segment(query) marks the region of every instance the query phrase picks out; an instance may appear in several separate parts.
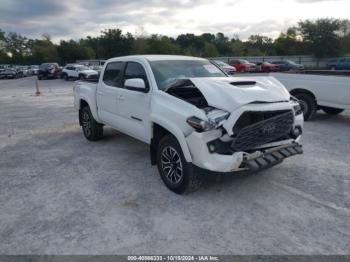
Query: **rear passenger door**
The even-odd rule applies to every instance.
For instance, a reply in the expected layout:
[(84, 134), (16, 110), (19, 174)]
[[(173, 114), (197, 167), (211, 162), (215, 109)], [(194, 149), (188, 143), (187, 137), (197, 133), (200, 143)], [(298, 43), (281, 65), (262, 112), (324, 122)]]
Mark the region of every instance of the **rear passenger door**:
[(126, 63), (124, 72), (123, 83), (123, 88), (118, 88), (117, 93), (118, 91), (118, 100), (117, 107), (118, 121), (121, 121), (118, 124), (118, 129), (126, 133), (147, 143), (149, 142), (150, 136), (149, 124), (150, 110), (150, 92), (148, 91), (147, 93), (133, 90), (126, 89), (124, 84), (127, 79), (138, 78), (142, 78), (145, 82), (146, 86), (149, 91), (149, 84), (148, 77), (144, 68), (142, 64), (135, 62), (130, 61)]
[(99, 117), (103, 122), (113, 127), (118, 129), (118, 125), (120, 122), (118, 118), (119, 116), (117, 112), (118, 94), (118, 90), (123, 87), (122, 77), (124, 68), (124, 62), (111, 62), (106, 65), (103, 75), (98, 85), (96, 98)]

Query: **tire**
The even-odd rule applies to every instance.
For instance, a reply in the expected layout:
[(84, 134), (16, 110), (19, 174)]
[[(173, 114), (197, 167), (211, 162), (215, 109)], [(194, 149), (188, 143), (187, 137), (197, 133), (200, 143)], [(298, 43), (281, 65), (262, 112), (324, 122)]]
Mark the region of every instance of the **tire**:
[(38, 77), (37, 75), (38, 80), (42, 80), (42, 77), (38, 75)]
[(305, 121), (311, 120), (315, 114), (317, 110), (317, 104), (314, 97), (312, 95), (305, 93), (301, 93), (293, 95), (299, 100), (301, 108), (303, 112)]
[(199, 174), (195, 167), (191, 163), (187, 163), (184, 157), (183, 153), (179, 144), (175, 137), (171, 135), (165, 135), (160, 141), (157, 148), (157, 164), (159, 173), (165, 185), (172, 191), (178, 194), (190, 193), (196, 191), (200, 187), (201, 183), (199, 178)]
[(331, 65), (330, 70), (335, 71), (336, 70), (336, 66), (332, 66)]
[(96, 141), (102, 138), (103, 136), (103, 125), (99, 123), (94, 119), (90, 109), (87, 105), (81, 109), (79, 116), (80, 119), (80, 123), (82, 127), (83, 133), (86, 139), (90, 141)]
[(80, 74), (82, 75), (79, 75), (79, 80), (84, 80), (85, 79), (84, 75)]
[(64, 81), (68, 81), (69, 79), (67, 74), (63, 74), (62, 77)]
[(329, 107), (322, 107), (322, 110), (326, 113), (332, 115), (336, 115), (341, 113), (345, 110), (343, 109), (341, 109)]

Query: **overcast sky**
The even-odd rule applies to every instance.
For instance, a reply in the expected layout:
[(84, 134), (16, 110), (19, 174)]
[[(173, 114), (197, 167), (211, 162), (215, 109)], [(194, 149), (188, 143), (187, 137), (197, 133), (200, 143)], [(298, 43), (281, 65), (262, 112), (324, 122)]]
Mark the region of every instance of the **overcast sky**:
[(4, 31), (15, 31), (30, 37), (39, 37), (44, 33), (50, 34), (55, 42), (61, 39), (77, 39), (89, 35), (94, 36), (99, 35), (101, 30), (109, 28), (118, 28), (133, 33), (160, 34), (174, 36), (188, 32), (199, 34), (206, 32), (216, 33), (221, 32), (231, 37), (236, 35), (245, 40), (252, 34), (261, 34), (272, 37), (277, 37), (279, 33), (302, 19), (314, 19), (322, 17), (350, 18), (350, 0), (0, 0), (0, 28)]

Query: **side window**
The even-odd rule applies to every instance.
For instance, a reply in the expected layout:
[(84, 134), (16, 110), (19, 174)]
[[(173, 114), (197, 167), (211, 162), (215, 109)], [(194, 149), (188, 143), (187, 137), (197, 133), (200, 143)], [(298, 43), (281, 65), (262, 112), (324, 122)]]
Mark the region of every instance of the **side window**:
[(145, 82), (147, 88), (148, 86), (148, 82), (147, 78), (146, 73), (142, 65), (138, 63), (134, 62), (128, 62), (124, 73), (124, 80), (125, 80), (133, 78), (142, 78)]
[(123, 62), (110, 62), (106, 67), (103, 77), (103, 82), (109, 86), (122, 87), (122, 76), (123, 66)]

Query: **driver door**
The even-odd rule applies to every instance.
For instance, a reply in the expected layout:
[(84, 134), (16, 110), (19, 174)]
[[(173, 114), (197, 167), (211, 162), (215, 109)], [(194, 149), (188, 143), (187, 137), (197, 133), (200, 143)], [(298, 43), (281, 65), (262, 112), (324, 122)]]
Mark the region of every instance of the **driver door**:
[[(123, 88), (118, 88), (117, 101), (118, 129), (130, 135), (147, 143), (149, 142), (150, 136), (149, 120), (150, 116), (150, 101), (149, 82), (144, 67), (140, 63), (136, 62), (127, 62), (125, 68), (124, 73), (123, 84)], [(124, 84), (126, 79), (131, 79), (134, 78), (142, 78), (145, 83), (147, 89), (148, 87), (148, 92), (143, 92), (127, 89)]]

